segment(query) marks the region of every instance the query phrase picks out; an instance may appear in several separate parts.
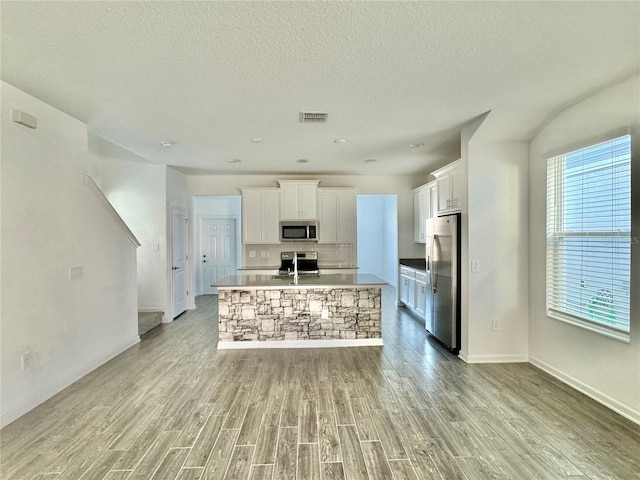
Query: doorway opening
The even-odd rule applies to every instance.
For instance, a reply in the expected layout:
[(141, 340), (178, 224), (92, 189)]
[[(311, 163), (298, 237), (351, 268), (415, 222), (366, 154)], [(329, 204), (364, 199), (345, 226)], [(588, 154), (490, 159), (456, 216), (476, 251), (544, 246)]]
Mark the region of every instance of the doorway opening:
[(397, 288), (398, 248), (398, 226), (397, 195), (357, 195), (357, 264), (361, 273), (371, 273), (381, 278), (391, 285)]

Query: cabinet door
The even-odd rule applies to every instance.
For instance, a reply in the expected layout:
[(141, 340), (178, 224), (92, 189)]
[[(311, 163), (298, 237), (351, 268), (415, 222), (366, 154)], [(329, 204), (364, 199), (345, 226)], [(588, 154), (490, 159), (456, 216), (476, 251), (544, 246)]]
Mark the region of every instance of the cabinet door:
[[(429, 218), (435, 218), (437, 215), (437, 186), (434, 184), (429, 190)], [(426, 225), (425, 227), (425, 243), (426, 241)]]
[(337, 196), (335, 192), (320, 192), (318, 196), (319, 200), (319, 243), (336, 243), (338, 234), (337, 229)]
[(425, 313), (426, 301), (426, 284), (422, 282), (415, 280), (415, 310), (420, 316), (424, 318)]
[(336, 226), (337, 230), (336, 241), (344, 243), (356, 243), (356, 196), (354, 191), (344, 191), (336, 193)]
[(415, 279), (408, 279), (408, 283), (407, 288), (408, 289), (407, 296), (408, 296), (406, 305), (411, 309), (415, 309)]
[(442, 176), (437, 179), (437, 213), (440, 214), (449, 212), (451, 199), (450, 197), (451, 193), (450, 182), (450, 178), (449, 174), (447, 174)]
[(262, 240), (262, 191), (242, 191), (242, 214), (243, 236), (243, 243), (260, 243)]
[(455, 168), (457, 169), (452, 170), (449, 175), (450, 179), (449, 183), (450, 187), (450, 211), (460, 211), (462, 207), (461, 202), (461, 194), (464, 188), (463, 176), (462, 176), (459, 168)]
[(299, 190), (297, 185), (285, 184), (280, 187), (281, 203), (281, 218), (284, 220), (295, 220), (299, 219)]
[(300, 219), (317, 219), (317, 185), (300, 184), (298, 188), (298, 215)]
[(262, 238), (264, 243), (280, 243), (279, 228), (280, 215), (279, 211), (280, 205), (280, 197), (279, 192), (275, 191), (262, 192), (262, 206), (261, 210), (262, 222)]
[(423, 218), (424, 214), (423, 210), (424, 204), (424, 191), (414, 192), (414, 242), (419, 243), (425, 243), (424, 234)]
[(401, 275), (400, 280), (400, 301), (404, 304), (408, 306), (409, 304), (409, 300), (410, 282), (413, 281), (409, 278)]

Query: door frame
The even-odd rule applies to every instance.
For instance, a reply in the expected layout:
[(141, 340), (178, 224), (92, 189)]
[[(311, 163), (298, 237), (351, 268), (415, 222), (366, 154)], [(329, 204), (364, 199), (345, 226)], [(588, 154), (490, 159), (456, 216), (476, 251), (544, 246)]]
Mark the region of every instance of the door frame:
[(195, 247), (193, 265), (194, 265), (196, 281), (195, 295), (202, 295), (202, 290), (200, 270), (198, 264), (201, 247), (201, 240), (202, 224), (203, 220), (234, 220), (236, 227), (235, 264), (236, 272), (240, 264), (242, 244), (241, 215), (199, 215), (196, 219), (194, 233)]
[[(168, 283), (168, 299), (167, 312), (170, 314), (165, 317), (169, 322), (174, 320), (176, 316), (175, 313), (174, 290), (175, 288), (173, 278), (174, 277), (172, 268), (173, 264), (173, 249), (174, 215), (174, 211), (179, 211), (183, 212), (186, 220), (184, 227), (185, 231), (185, 244), (184, 246), (186, 254), (185, 265), (185, 274), (187, 289), (189, 288), (190, 268), (189, 247), (189, 220), (188, 209), (180, 205), (171, 205), (169, 208), (169, 226), (167, 242), (170, 246), (167, 250), (168, 256), (167, 261)], [(187, 290), (186, 300), (187, 310), (189, 305), (189, 290)]]

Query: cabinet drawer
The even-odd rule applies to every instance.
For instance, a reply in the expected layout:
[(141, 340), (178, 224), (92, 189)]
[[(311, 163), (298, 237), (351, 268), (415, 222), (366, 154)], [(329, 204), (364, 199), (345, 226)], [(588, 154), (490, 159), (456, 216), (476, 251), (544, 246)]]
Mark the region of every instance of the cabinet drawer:
[(401, 266), (400, 269), (400, 273), (403, 277), (404, 276), (412, 278), (415, 278), (416, 273), (415, 270), (412, 269), (408, 267)]
[(424, 283), (426, 284), (427, 280), (427, 274), (422, 272), (416, 272), (415, 274), (415, 278), (417, 282)]

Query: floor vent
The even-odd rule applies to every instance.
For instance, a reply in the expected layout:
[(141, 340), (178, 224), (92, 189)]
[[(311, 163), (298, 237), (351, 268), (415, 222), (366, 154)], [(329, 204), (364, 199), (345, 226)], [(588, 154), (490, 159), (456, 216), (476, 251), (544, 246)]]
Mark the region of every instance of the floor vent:
[(300, 123), (326, 123), (328, 115), (328, 113), (316, 112), (300, 112), (300, 116), (299, 119)]

